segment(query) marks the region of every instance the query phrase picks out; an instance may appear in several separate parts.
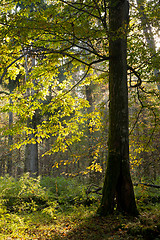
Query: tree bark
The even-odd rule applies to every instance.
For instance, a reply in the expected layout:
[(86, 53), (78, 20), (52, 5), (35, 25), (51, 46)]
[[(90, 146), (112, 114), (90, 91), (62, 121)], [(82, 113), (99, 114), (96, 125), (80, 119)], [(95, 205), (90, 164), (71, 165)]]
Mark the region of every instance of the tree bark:
[(31, 176), (33, 175), (34, 176), (38, 176), (38, 143), (34, 144), (28, 144), (26, 145), (25, 156), (25, 172), (30, 172)]
[[(92, 130), (92, 126), (89, 126), (90, 120), (91, 119), (88, 119), (87, 124), (87, 132), (88, 150), (89, 166), (92, 165), (93, 159), (94, 161), (93, 156), (93, 134), (91, 130), (90, 132), (90, 127)], [(92, 89), (92, 85), (90, 82), (90, 85), (87, 85), (85, 86), (86, 98), (89, 103), (90, 107), (87, 108), (87, 112), (89, 115), (92, 111), (93, 113), (93, 104)], [(94, 172), (90, 170), (89, 174), (90, 182), (91, 182), (91, 184), (94, 179)]]
[[(140, 18), (141, 20), (141, 24), (143, 28), (143, 32), (147, 43), (150, 50), (153, 55), (157, 54), (156, 53), (156, 46), (154, 36), (153, 34), (151, 25), (147, 18), (146, 14), (145, 16), (144, 5), (143, 7), (144, 3), (144, 0), (137, 0), (137, 4), (139, 11)], [(158, 79), (159, 73), (159, 69), (154, 69), (154, 74), (157, 79), (157, 88), (159, 91), (160, 93), (160, 85)]]
[[(24, 171), (26, 172), (30, 172), (31, 176), (38, 176), (38, 144), (37, 142), (35, 143), (28, 144), (26, 145), (25, 154), (25, 164)], [(29, 127), (35, 130), (37, 129), (37, 119), (38, 115), (36, 111), (35, 111), (34, 115), (32, 119), (28, 119), (27, 123), (28, 127)], [(26, 81), (27, 79), (28, 72), (27, 59), (27, 55), (25, 61), (26, 77)], [(35, 65), (35, 58), (32, 57), (32, 69)], [(34, 134), (31, 134), (30, 137), (30, 139), (35, 138)], [(35, 94), (34, 93), (34, 91), (32, 88), (31, 90), (31, 95)], [(28, 90), (28, 95), (30, 94)], [(35, 82), (34, 83), (35, 85)]]
[(102, 194), (101, 206), (99, 207), (98, 212), (99, 214), (104, 216), (113, 213), (115, 208), (120, 211), (124, 212), (130, 215), (137, 215), (138, 213), (136, 205), (132, 182), (130, 174), (129, 157), (129, 144), (128, 121), (128, 98), (127, 75), (127, 30), (129, 15), (129, 5), (127, 0), (110, 0), (109, 11), (109, 58), (109, 120), (109, 128), (108, 151), (107, 167), (106, 172)]
[[(7, 172), (11, 177), (12, 175), (12, 150), (10, 150), (11, 145), (12, 147), (13, 141), (13, 136), (9, 134), (8, 137), (8, 142), (9, 152), (7, 162)], [(10, 129), (13, 123), (13, 112), (10, 111), (9, 114), (9, 127)], [(12, 104), (12, 100), (10, 97), (10, 104)], [(12, 92), (13, 91), (10, 91), (10, 95)]]

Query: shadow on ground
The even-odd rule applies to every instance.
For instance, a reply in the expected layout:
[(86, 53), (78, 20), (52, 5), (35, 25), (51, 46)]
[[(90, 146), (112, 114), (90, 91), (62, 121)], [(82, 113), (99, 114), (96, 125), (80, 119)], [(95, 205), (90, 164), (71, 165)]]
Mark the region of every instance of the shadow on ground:
[(148, 224), (143, 224), (145, 225), (140, 224), (140, 219), (138, 218), (133, 218), (125, 217), (121, 215), (109, 216), (105, 218), (101, 218), (97, 216), (90, 217), (81, 222), (75, 227), (72, 230), (70, 226), (66, 224), (66, 228), (62, 234), (61, 238), (59, 239), (68, 240), (96, 240), (123, 239), (136, 240), (140, 239), (153, 240), (160, 240), (160, 223), (158, 226), (154, 225), (149, 226)]

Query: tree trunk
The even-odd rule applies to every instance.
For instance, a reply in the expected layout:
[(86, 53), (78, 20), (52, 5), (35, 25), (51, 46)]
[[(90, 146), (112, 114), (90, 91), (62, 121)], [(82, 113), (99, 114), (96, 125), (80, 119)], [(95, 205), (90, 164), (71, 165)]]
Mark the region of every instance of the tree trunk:
[[(12, 151), (10, 149), (11, 145), (12, 147), (13, 141), (13, 136), (9, 134), (8, 137), (8, 142), (9, 152), (7, 162), (7, 172), (11, 177), (12, 173)], [(13, 112), (10, 111), (9, 114), (9, 127), (10, 129), (13, 123)], [(10, 97), (10, 104), (12, 104), (12, 100)], [(10, 91), (10, 95), (12, 92), (13, 91)]]
[[(37, 176), (38, 174), (38, 144), (37, 142), (35, 143), (28, 144), (26, 145), (25, 156), (25, 164), (24, 171), (26, 172), (30, 172), (31, 176)], [(37, 129), (37, 121), (38, 113), (35, 111), (34, 115), (32, 119), (28, 119), (27, 126), (35, 130)], [(27, 79), (28, 72), (27, 59), (27, 55), (25, 61), (26, 77), (26, 81)], [(35, 65), (35, 59), (36, 58), (32, 57), (32, 69)], [(36, 141), (34, 134), (31, 134), (30, 137), (30, 139), (34, 138)], [(34, 91), (32, 88), (31, 90), (31, 95), (35, 94), (34, 93)], [(27, 95), (30, 95), (29, 91), (28, 90)], [(35, 85), (35, 80), (34, 83)]]
[[(143, 32), (147, 43), (150, 50), (153, 55), (157, 54), (156, 53), (156, 46), (154, 36), (153, 34), (151, 25), (145, 14), (144, 6), (143, 6), (145, 2), (144, 0), (137, 0), (137, 4), (139, 11), (140, 18), (141, 20), (141, 24), (143, 28)], [(154, 74), (157, 79), (157, 87), (160, 93), (160, 86), (158, 78), (159, 74), (159, 69), (154, 69)]]
[(38, 143), (34, 144), (28, 144), (26, 145), (25, 156), (25, 172), (30, 172), (31, 175), (33, 175), (37, 176), (38, 174)]
[[(93, 134), (91, 128), (92, 130), (92, 126), (89, 125), (91, 119), (88, 119), (87, 124), (87, 134), (88, 148), (88, 152), (89, 166), (91, 166), (94, 159), (93, 156)], [(89, 114), (93, 112), (93, 105), (92, 88), (92, 83), (89, 84), (91, 85), (86, 85), (85, 88), (86, 94), (86, 98), (89, 103), (90, 107), (87, 108), (87, 113)], [(89, 179), (91, 183), (94, 181), (94, 175), (95, 175), (93, 171), (90, 170), (89, 177), (91, 178)]]
[(109, 55), (110, 59), (109, 64), (109, 126), (108, 153), (107, 166), (103, 189), (103, 192), (101, 204), (97, 212), (104, 216), (113, 213), (114, 209), (117, 208), (117, 210), (124, 212), (131, 215), (137, 215), (138, 213), (136, 205), (135, 200), (132, 182), (130, 174), (129, 157), (129, 145), (128, 122), (128, 98), (127, 75), (127, 28), (129, 16), (129, 5), (127, 0), (110, 0), (109, 13), (109, 24), (110, 28), (109, 45)]

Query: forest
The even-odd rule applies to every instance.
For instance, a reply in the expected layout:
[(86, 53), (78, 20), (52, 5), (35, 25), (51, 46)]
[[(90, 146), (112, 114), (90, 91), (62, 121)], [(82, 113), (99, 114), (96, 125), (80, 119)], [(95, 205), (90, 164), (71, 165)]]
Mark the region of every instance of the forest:
[(139, 239), (153, 240), (160, 239), (160, 63), (160, 7), (159, 0), (29, 0), (0, 0), (0, 240), (21, 239), (51, 240), (70, 239), (96, 240), (115, 239)]

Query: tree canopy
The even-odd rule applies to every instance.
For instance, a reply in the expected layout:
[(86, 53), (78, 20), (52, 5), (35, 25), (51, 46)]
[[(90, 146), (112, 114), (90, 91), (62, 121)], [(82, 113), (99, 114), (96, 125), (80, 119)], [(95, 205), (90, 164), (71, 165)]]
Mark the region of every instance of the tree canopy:
[[(159, 1), (129, 1), (123, 0), (107, 1), (74, 0), (36, 1), (8, 1), (2, 0), (0, 4), (0, 45), (1, 67), (0, 72), (1, 96), (2, 104), (1, 113), (13, 112), (15, 119), (11, 126), (6, 125), (1, 128), (2, 135), (20, 135), (13, 143), (13, 147), (17, 148), (29, 144), (41, 144), (45, 139), (54, 138), (53, 145), (43, 153), (52, 155), (58, 152), (72, 151), (70, 147), (75, 143), (79, 143), (85, 137), (87, 124), (90, 155), (96, 155), (100, 148), (105, 148), (108, 152), (108, 169), (105, 176), (111, 175), (112, 180), (115, 167), (116, 182), (111, 195), (108, 191), (108, 197), (112, 198), (108, 209), (105, 214), (114, 210), (114, 197), (118, 195), (117, 200), (117, 207), (132, 214), (137, 213), (134, 201), (134, 195), (129, 169), (129, 128), (132, 134), (138, 123), (144, 126), (147, 113), (150, 118), (150, 126), (147, 130), (147, 140), (140, 151), (144, 153), (158, 127), (159, 119), (159, 61), (160, 55), (156, 42), (159, 32)], [(101, 87), (106, 86), (103, 99), (93, 100), (92, 89), (94, 85)], [(109, 139), (103, 142), (103, 135), (106, 130), (106, 110), (109, 104)], [(96, 137), (96, 150), (91, 146), (93, 142), (92, 132), (102, 133)], [(129, 126), (128, 115), (128, 88), (130, 109), (133, 113), (130, 118), (132, 126)], [(130, 203), (134, 205), (133, 209), (126, 199), (126, 188), (130, 195)], [(118, 165), (114, 165), (115, 151), (118, 157)], [(136, 147), (141, 141), (141, 136), (133, 143)], [(72, 153), (72, 161), (79, 158)], [(92, 156), (91, 165), (97, 159)], [(97, 169), (101, 169), (100, 164), (96, 162)], [(111, 178), (106, 184), (111, 187)], [(86, 87), (86, 97), (84, 97), (84, 87)], [(135, 136), (131, 135), (131, 143)], [(105, 205), (102, 199), (101, 206)], [(57, 168), (59, 163), (55, 162)]]

